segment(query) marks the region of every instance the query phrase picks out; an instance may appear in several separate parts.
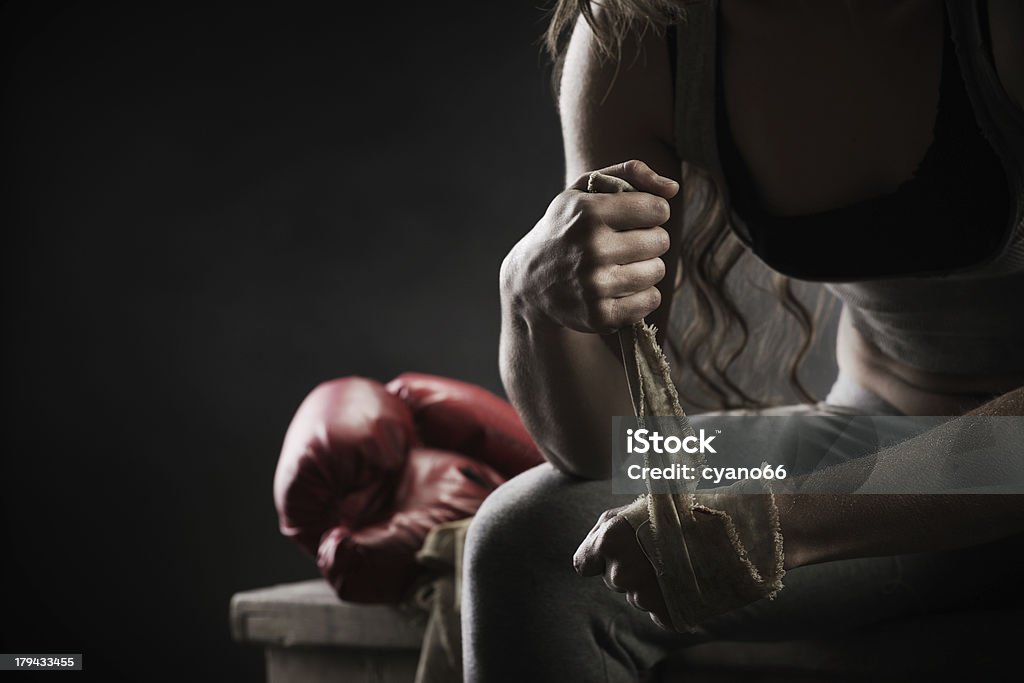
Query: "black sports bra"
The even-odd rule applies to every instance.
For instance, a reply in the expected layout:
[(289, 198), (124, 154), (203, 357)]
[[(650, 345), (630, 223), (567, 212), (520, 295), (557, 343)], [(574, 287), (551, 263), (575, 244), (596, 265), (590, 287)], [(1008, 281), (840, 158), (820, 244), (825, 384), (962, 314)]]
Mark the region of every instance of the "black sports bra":
[(1001, 248), (1010, 207), (1009, 186), (999, 159), (980, 131), (964, 85), (947, 21), (943, 50), (940, 94), (932, 142), (912, 177), (890, 193), (831, 210), (787, 217), (770, 214), (759, 200), (754, 178), (734, 142), (724, 104), (721, 69), (716, 70), (716, 134), (720, 163), (728, 185), (732, 211), (746, 224), (754, 253), (775, 270), (799, 279), (833, 281), (872, 279), (907, 275), (941, 274), (980, 263)]

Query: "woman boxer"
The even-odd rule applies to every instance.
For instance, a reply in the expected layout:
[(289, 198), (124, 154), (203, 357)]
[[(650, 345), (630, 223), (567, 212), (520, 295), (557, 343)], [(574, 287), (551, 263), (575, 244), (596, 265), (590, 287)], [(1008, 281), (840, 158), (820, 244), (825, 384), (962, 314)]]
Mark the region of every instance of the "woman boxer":
[[(473, 523), (467, 548), (463, 626), (467, 680), (636, 680), (672, 650), (707, 639), (788, 638), (860, 626), (926, 611), (1006, 603), (1007, 567), (1020, 562), (1024, 512), (1014, 496), (805, 496), (778, 496), (778, 523), (785, 542), (785, 587), (774, 601), (762, 600), (714, 616), (687, 634), (664, 629), (668, 612), (653, 567), (619, 508), (631, 500), (609, 493), (611, 416), (632, 414), (622, 366), (608, 333), (644, 317), (664, 329), (677, 296), (689, 301), (687, 333), (667, 340), (688, 375), (723, 408), (761, 407), (757, 394), (727, 373), (736, 348), (727, 342), (731, 329), (746, 343), (743, 315), (724, 283), (731, 267), (748, 251), (778, 274), (782, 304), (806, 330), (814, 320), (790, 292), (785, 277), (826, 283), (843, 304), (836, 348), (839, 378), (820, 409), (867, 414), (944, 415), (1021, 415), (1024, 378), (1024, 111), (1024, 47), (1011, 28), (1024, 25), (1023, 7), (1012, 0), (788, 3), (755, 1), (563, 0), (555, 8), (547, 39), (557, 59), (568, 185), (503, 262), (501, 366), (506, 389), (549, 462), (510, 481), (487, 500)], [(594, 169), (629, 182), (636, 193), (587, 193), (588, 178)], [(794, 376), (806, 343), (788, 350)]]

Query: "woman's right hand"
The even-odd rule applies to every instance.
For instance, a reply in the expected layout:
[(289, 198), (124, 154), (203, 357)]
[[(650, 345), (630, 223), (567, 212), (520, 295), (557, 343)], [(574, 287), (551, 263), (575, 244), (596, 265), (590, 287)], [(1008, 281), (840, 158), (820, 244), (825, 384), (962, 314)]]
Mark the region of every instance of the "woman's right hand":
[(657, 174), (642, 162), (633, 160), (599, 170), (604, 174), (617, 177), (631, 184), (637, 192), (603, 193), (586, 191), (590, 174), (585, 174), (553, 200), (537, 225), (510, 251), (502, 265), (502, 295), (517, 315), (529, 322), (548, 322), (580, 332), (605, 334), (641, 319), (659, 307), (662, 298), (656, 286), (664, 277), (667, 269), (661, 257), (670, 249), (670, 234), (661, 226), (670, 218), (669, 200), (680, 190), (677, 182)]

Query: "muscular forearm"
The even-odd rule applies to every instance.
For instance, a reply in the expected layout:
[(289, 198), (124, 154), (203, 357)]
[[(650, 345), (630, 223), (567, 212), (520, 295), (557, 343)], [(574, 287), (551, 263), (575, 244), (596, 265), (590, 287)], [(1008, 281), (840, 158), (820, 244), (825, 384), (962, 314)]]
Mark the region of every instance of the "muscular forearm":
[(919, 495), (868, 495), (850, 494), (832, 495), (786, 495), (776, 496), (785, 547), (785, 568), (835, 560), (951, 549), (983, 543), (1024, 531), (1024, 495), (927, 494)]
[[(611, 416), (632, 414), (621, 364), (600, 335), (576, 332), (530, 314), (509, 292), (510, 288), (503, 287), (503, 316), (500, 349), (501, 374), (506, 391), (544, 454), (556, 467), (568, 473), (589, 478), (604, 478), (610, 475)], [(512, 267), (507, 260), (503, 270), (503, 281), (511, 275), (505, 271)]]
[[(840, 559), (949, 549), (977, 544), (1024, 531), (1024, 496), (1009, 494), (957, 494), (954, 480), (944, 480), (944, 493), (909, 495), (885, 494), (777, 494), (788, 567)], [(870, 483), (880, 480), (893, 481), (937, 470), (956, 471), (954, 460), (962, 455), (955, 436), (959, 421), (954, 420), (931, 431), (874, 455), (810, 475), (801, 483), (805, 490), (879, 490)], [(1024, 414), (1024, 390), (1018, 389), (991, 402), (972, 412), (972, 416), (1018, 416)], [(1009, 460), (1024, 457), (1017, 446), (1008, 444), (1003, 451)], [(999, 463), (987, 462), (978, 465), (995, 468)], [(998, 492), (998, 485), (989, 488)]]
[[(610, 475), (611, 416), (633, 414), (622, 368), (605, 333), (643, 319), (659, 326), (670, 304), (682, 217), (681, 168), (674, 146), (671, 67), (662, 30), (629, 32), (620, 48), (634, 57), (622, 62), (606, 59), (587, 22), (579, 20), (566, 51), (559, 91), (559, 110), (565, 147), (567, 190), (556, 197), (537, 226), (513, 249), (502, 268), (503, 315), (500, 360), (505, 389), (548, 459), (563, 471), (591, 478)], [(619, 194), (590, 193), (588, 177), (596, 169), (625, 181), (639, 191)]]

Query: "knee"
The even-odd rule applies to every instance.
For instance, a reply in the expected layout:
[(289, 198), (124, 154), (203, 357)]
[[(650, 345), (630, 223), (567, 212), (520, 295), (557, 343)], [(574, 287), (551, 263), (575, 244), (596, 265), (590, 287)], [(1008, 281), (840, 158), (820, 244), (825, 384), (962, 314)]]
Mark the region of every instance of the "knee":
[[(464, 554), (461, 616), (466, 680), (596, 680), (603, 677), (607, 659), (600, 643), (612, 642), (607, 630), (617, 623), (617, 614), (629, 608), (597, 579), (582, 580), (573, 569), (572, 556), (603, 510), (631, 501), (634, 496), (613, 497), (609, 481), (584, 481), (565, 476), (549, 465), (540, 465), (503, 484), (484, 501), (469, 529)], [(509, 642), (516, 643), (516, 657), (509, 658)]]
[[(585, 529), (579, 530), (581, 514), (571, 508), (582, 495), (577, 489), (581, 483), (561, 474), (549, 465), (541, 465), (516, 477), (495, 490), (479, 509), (468, 531), (463, 557), (461, 602), (463, 638), (467, 654), (467, 672), (486, 661), (503, 661), (509, 638), (515, 638), (522, 648), (536, 653), (544, 651), (546, 642), (556, 637), (551, 631), (553, 623), (566, 627), (564, 604), (578, 594), (581, 585), (572, 565), (573, 553), (593, 523), (584, 521)], [(573, 617), (584, 617), (584, 612), (579, 610)], [(470, 679), (489, 680), (483, 675)], [(562, 620), (555, 619), (552, 615), (562, 615)]]
[[(564, 557), (564, 544), (560, 538), (571, 533), (564, 525), (571, 524), (569, 511), (564, 508), (574, 481), (547, 464), (542, 464), (512, 479), (494, 491), (482, 504), (472, 522), (466, 539), (465, 556), (466, 579), (472, 581), (478, 577), (501, 577), (514, 567), (521, 569), (526, 565), (533, 567), (544, 562), (545, 558)], [(566, 563), (571, 568), (571, 550)]]

